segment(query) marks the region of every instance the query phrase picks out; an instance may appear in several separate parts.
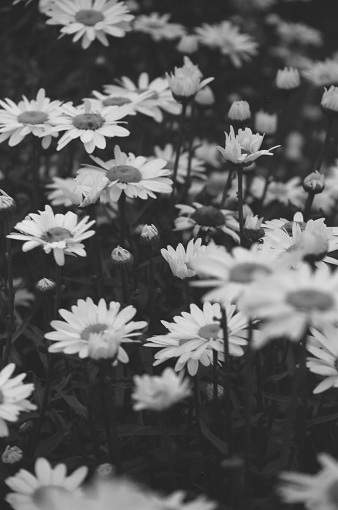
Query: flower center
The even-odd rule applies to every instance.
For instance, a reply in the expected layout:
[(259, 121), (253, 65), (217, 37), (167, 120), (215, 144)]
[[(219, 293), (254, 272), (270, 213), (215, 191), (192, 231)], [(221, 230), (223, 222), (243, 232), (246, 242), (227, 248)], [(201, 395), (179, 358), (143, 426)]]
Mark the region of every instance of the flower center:
[(328, 500), (332, 503), (335, 508), (338, 506), (338, 482), (336, 481), (334, 481), (327, 489)]
[(62, 227), (53, 227), (45, 233), (42, 237), (42, 239), (48, 242), (56, 242), (64, 240), (72, 237), (72, 236), (69, 230)]
[(83, 113), (85, 114), (80, 114), (75, 116), (72, 121), (74, 126), (79, 129), (82, 129), (95, 130), (103, 126), (103, 125), (105, 121), (101, 115), (100, 114), (92, 113)]
[(121, 97), (109, 97), (103, 100), (102, 103), (105, 106), (115, 106), (113, 105), (120, 106), (126, 104), (128, 104), (132, 102), (129, 98), (119, 96)]
[(82, 332), (80, 337), (84, 340), (89, 341), (91, 335), (96, 334), (100, 334), (106, 331), (108, 327), (107, 324), (101, 323), (97, 323), (86, 327)]
[(56, 510), (57, 506), (57, 501), (60, 494), (70, 494), (64, 487), (52, 485), (44, 485), (46, 486), (41, 486), (37, 488), (34, 492), (32, 496), (32, 500), (34, 504), (37, 508), (42, 510), (46, 508), (50, 510)]
[(212, 323), (214, 324), (208, 324), (204, 326), (201, 327), (198, 333), (199, 336), (208, 340), (216, 338), (218, 334), (221, 329), (220, 325), (216, 323)]
[(41, 111), (33, 110), (29, 110), (31, 111), (26, 111), (19, 114), (17, 118), (18, 122), (22, 123), (23, 124), (33, 124), (31, 125), (43, 124), (48, 118), (47, 114)]
[(87, 26), (93, 26), (97, 23), (104, 20), (104, 16), (103, 13), (94, 9), (82, 9), (84, 10), (79, 10), (75, 15), (75, 20), (78, 22), (83, 24)]
[(223, 226), (225, 223), (225, 217), (223, 213), (215, 207), (211, 206), (202, 206), (191, 214), (191, 218), (196, 221), (196, 223), (202, 226), (210, 227), (214, 227)]
[(109, 180), (113, 182), (118, 181), (122, 183), (136, 183), (142, 181), (142, 175), (140, 171), (136, 168), (132, 166), (128, 165), (118, 165), (108, 170), (106, 175)]
[(235, 266), (231, 269), (229, 274), (230, 278), (229, 278), (231, 282), (242, 283), (251, 283), (255, 278), (258, 274), (266, 275), (271, 273), (271, 270), (267, 267), (265, 265), (253, 262), (249, 262), (245, 263), (240, 263)]
[(286, 302), (291, 305), (298, 310), (304, 312), (310, 312), (313, 310), (325, 311), (331, 309), (335, 305), (333, 298), (328, 294), (322, 291), (313, 289), (304, 289), (290, 292), (286, 295)]
[(299, 221), (293, 222), (295, 221), (288, 221), (280, 228), (285, 229), (288, 234), (288, 235), (292, 236), (292, 228), (294, 223), (295, 223), (300, 227), (301, 231), (304, 231), (306, 227), (306, 222)]

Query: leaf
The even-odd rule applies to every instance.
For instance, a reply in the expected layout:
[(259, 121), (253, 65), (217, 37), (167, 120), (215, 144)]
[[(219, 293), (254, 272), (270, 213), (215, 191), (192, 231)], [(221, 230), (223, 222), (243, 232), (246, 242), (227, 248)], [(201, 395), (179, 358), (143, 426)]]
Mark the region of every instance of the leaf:
[(277, 381), (281, 380), (285, 378), (292, 373), (290, 372), (292, 371), (288, 370), (277, 374), (275, 374), (264, 379), (264, 383)]
[(330, 415), (319, 417), (314, 418), (307, 421), (307, 426), (309, 427), (325, 423), (332, 421), (338, 420), (338, 413), (335, 413)]
[(74, 411), (75, 413), (83, 419), (87, 420), (88, 419), (87, 414), (87, 410), (85, 406), (78, 400), (76, 396), (72, 395), (66, 395), (62, 392), (58, 392), (60, 395)]
[(193, 435), (179, 430), (173, 429), (166, 429), (163, 431), (160, 427), (152, 426), (144, 426), (133, 424), (125, 424), (117, 427), (117, 433), (118, 437), (122, 437), (135, 435), (142, 436), (152, 436), (163, 435), (163, 432), (169, 435), (178, 435), (182, 436)]
[(203, 418), (200, 418), (199, 425), (200, 423), (200, 428), (203, 435), (218, 451), (224, 455), (228, 455), (228, 447), (226, 443), (219, 438), (214, 434), (211, 431)]
[(63, 438), (63, 434), (58, 431), (56, 433), (49, 437), (39, 442), (39, 443), (36, 450), (36, 457), (46, 456), (54, 451), (61, 442), (62, 444)]

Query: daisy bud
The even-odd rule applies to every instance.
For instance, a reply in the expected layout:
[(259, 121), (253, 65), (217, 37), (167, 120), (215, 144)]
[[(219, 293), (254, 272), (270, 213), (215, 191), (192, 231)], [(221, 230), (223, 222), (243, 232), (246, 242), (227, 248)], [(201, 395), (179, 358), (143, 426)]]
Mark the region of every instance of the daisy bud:
[(277, 115), (275, 114), (270, 114), (266, 112), (262, 111), (260, 111), (256, 113), (255, 118), (255, 128), (258, 132), (263, 133), (267, 135), (272, 135), (276, 133), (277, 125)]
[(258, 218), (258, 216), (253, 216), (252, 214), (247, 216), (245, 221), (243, 233), (244, 233), (245, 238), (252, 242), (256, 242), (263, 237), (264, 237), (265, 233), (264, 229), (262, 227), (263, 218)]
[(205, 80), (201, 81), (203, 75), (197, 65), (193, 64), (188, 57), (184, 57), (184, 64), (182, 68), (175, 67), (175, 71), (170, 76), (167, 72), (166, 75), (170, 89), (174, 98), (179, 102), (186, 103), (192, 100), (200, 89), (209, 83), (214, 78), (209, 78)]
[(42, 278), (36, 283), (35, 288), (38, 293), (45, 294), (52, 294), (56, 286), (56, 284), (54, 281), (47, 278)]
[(294, 68), (290, 67), (286, 67), (283, 69), (279, 69), (277, 73), (276, 80), (276, 84), (277, 88), (285, 90), (291, 90), (299, 87), (300, 83), (300, 75), (298, 70)]
[(251, 113), (249, 103), (246, 101), (234, 101), (231, 106), (228, 113), (228, 117), (230, 121), (243, 122), (248, 121), (251, 117)]
[(324, 190), (325, 186), (325, 178), (324, 174), (322, 174), (317, 170), (313, 172), (304, 178), (303, 182), (303, 186), (304, 190), (308, 192), (308, 193), (317, 194), (321, 193)]
[(332, 116), (334, 117), (338, 115), (338, 87), (332, 86), (328, 89), (325, 88), (325, 92), (324, 92), (322, 97), (321, 104), (323, 111), (326, 115)]
[(145, 224), (140, 235), (140, 244), (145, 245), (156, 245), (159, 241), (159, 234), (157, 228), (152, 224)]
[(199, 43), (198, 42), (198, 37), (195, 35), (183, 35), (178, 45), (177, 46), (177, 50), (185, 54), (188, 54), (196, 52), (198, 48)]
[(15, 208), (15, 200), (2, 190), (0, 188), (0, 215), (11, 213)]
[(132, 266), (134, 261), (134, 258), (130, 252), (120, 246), (118, 246), (112, 251), (111, 256), (113, 264), (119, 266)]
[(6, 464), (13, 464), (18, 462), (22, 459), (23, 455), (22, 449), (18, 448), (20, 447), (7, 445), (1, 457), (2, 462)]

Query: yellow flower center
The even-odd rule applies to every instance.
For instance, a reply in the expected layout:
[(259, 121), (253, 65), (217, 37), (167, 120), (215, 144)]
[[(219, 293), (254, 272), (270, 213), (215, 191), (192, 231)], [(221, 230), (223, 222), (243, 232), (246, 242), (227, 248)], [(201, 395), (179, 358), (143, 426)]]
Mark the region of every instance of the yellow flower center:
[(116, 97), (109, 97), (103, 100), (102, 102), (104, 106), (115, 106), (113, 105), (119, 106), (131, 103), (131, 101), (129, 98), (125, 97), (118, 96)]
[(84, 340), (89, 341), (90, 338), (92, 334), (100, 334), (105, 332), (108, 328), (107, 324), (101, 323), (97, 323), (86, 327), (82, 332), (80, 337)]
[(69, 230), (62, 227), (53, 227), (45, 233), (42, 237), (42, 239), (48, 242), (56, 242), (64, 240), (72, 237), (72, 235), (70, 231)]
[(84, 10), (79, 10), (75, 15), (75, 20), (80, 23), (87, 26), (93, 26), (98, 23), (104, 20), (104, 16), (103, 13), (94, 9), (82, 9)]
[(80, 114), (75, 116), (72, 120), (74, 126), (78, 129), (90, 130), (94, 130), (98, 129), (103, 126), (103, 125), (105, 121), (101, 115), (96, 113), (83, 113), (85, 114)]
[(220, 325), (218, 323), (214, 323), (212, 324), (208, 324), (204, 326), (201, 327), (198, 333), (199, 336), (208, 340), (217, 338), (218, 334), (221, 329)]
[(333, 308), (335, 303), (331, 295), (323, 291), (308, 288), (310, 289), (306, 289), (298, 290), (287, 293), (286, 298), (286, 302), (292, 306), (296, 309), (302, 312), (310, 312), (316, 310), (321, 311), (325, 311), (329, 310)]
[(112, 182), (117, 181), (123, 183), (136, 183), (142, 181), (142, 175), (140, 171), (136, 168), (132, 166), (128, 165), (118, 165), (108, 170), (106, 175), (108, 179)]
[(210, 227), (214, 227), (223, 226), (225, 223), (225, 217), (223, 213), (215, 207), (211, 206), (202, 206), (192, 213), (190, 217), (198, 224), (201, 226)]
[(267, 275), (271, 273), (271, 270), (263, 264), (252, 262), (246, 262), (237, 264), (230, 270), (229, 275), (229, 281), (237, 283), (250, 283), (254, 280), (256, 276), (260, 275)]
[(17, 118), (18, 122), (22, 123), (23, 124), (33, 124), (31, 125), (43, 124), (48, 119), (48, 115), (45, 113), (41, 111), (33, 110), (29, 110), (31, 111), (26, 111), (19, 114)]

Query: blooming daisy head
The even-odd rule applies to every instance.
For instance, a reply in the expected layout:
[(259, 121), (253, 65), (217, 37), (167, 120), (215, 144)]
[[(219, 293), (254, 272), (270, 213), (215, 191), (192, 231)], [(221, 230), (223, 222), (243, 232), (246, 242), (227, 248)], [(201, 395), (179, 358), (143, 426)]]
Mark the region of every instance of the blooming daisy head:
[(60, 114), (61, 101), (52, 101), (46, 97), (45, 90), (40, 88), (35, 99), (29, 101), (24, 95), (22, 100), (17, 105), (10, 99), (0, 100), (0, 105), (2, 109), (0, 109), (0, 143), (8, 139), (9, 146), (13, 146), (17, 145), (29, 134), (42, 138), (42, 147), (46, 149), (50, 144), (53, 136), (57, 136), (57, 133), (47, 133), (54, 121)]
[(168, 263), (174, 276), (175, 276), (181, 279), (192, 277), (196, 275), (196, 272), (193, 267), (193, 261), (194, 259), (200, 251), (204, 251), (207, 247), (202, 245), (202, 239), (190, 240), (187, 246), (186, 251), (183, 245), (180, 242), (175, 250), (172, 246), (167, 246), (167, 249), (161, 249), (161, 253), (164, 258)]
[(65, 264), (65, 254), (85, 257), (86, 253), (82, 241), (90, 237), (95, 234), (94, 230), (87, 229), (94, 224), (96, 220), (88, 221), (89, 217), (85, 217), (79, 222), (76, 214), (70, 211), (65, 214), (55, 214), (50, 206), (46, 205), (45, 210), (37, 213), (31, 213), (22, 221), (16, 224), (14, 228), (21, 233), (12, 233), (8, 237), (22, 241), (24, 241), (23, 247), (23, 251), (28, 251), (37, 247), (41, 246), (46, 253), (53, 252), (56, 263), (61, 266)]
[(92, 166), (87, 169), (99, 170), (108, 178), (109, 182), (107, 186), (107, 190), (111, 201), (116, 202), (123, 192), (130, 198), (134, 198), (138, 197), (142, 199), (152, 198), (156, 198), (156, 193), (162, 193), (169, 194), (172, 190), (172, 180), (167, 176), (171, 176), (171, 171), (165, 168), (167, 162), (162, 159), (156, 159), (150, 160), (142, 156), (136, 156), (131, 153), (127, 154), (122, 152), (118, 146), (115, 146), (114, 152), (115, 160), (110, 160), (105, 162), (98, 158), (92, 157), (93, 161), (100, 166)]
[(133, 408), (135, 411), (148, 410), (159, 412), (164, 411), (191, 395), (191, 390), (190, 381), (177, 374), (172, 368), (166, 368), (160, 376), (150, 376), (147, 374), (134, 376), (134, 382), (135, 386), (132, 395), (134, 402)]
[(73, 140), (79, 137), (85, 149), (88, 153), (92, 153), (96, 147), (103, 149), (106, 147), (106, 138), (129, 136), (129, 131), (118, 124), (122, 123), (121, 119), (129, 115), (132, 109), (130, 105), (116, 106), (101, 106), (98, 101), (85, 100), (82, 105), (75, 107), (69, 103), (63, 106), (58, 117), (53, 118), (52, 122), (53, 126), (48, 133), (53, 133), (61, 131), (66, 131), (58, 141), (57, 150), (60, 150)]
[(161, 40), (172, 40), (181, 37), (186, 34), (186, 29), (182, 25), (175, 23), (170, 23), (170, 14), (165, 14), (161, 15), (155, 12), (154, 12), (149, 15), (141, 15), (137, 16), (134, 22), (133, 27), (133, 31), (149, 34), (153, 40), (157, 42)]
[(82, 48), (87, 49), (96, 38), (105, 46), (109, 45), (107, 35), (115, 37), (124, 37), (126, 31), (130, 29), (129, 25), (134, 17), (130, 12), (126, 4), (115, 0), (60, 0), (51, 4), (46, 13), (49, 18), (46, 23), (52, 25), (63, 25), (61, 32), (62, 35), (68, 34), (73, 36), (74, 43), (82, 38)]
[(96, 203), (100, 198), (109, 181), (104, 174), (97, 172), (80, 172), (75, 179), (68, 181), (66, 185), (62, 187), (62, 191), (66, 198), (74, 205), (80, 208), (84, 208)]
[(71, 311), (60, 309), (59, 313), (64, 320), (55, 320), (50, 323), (54, 331), (46, 333), (45, 338), (54, 342), (49, 348), (51, 353), (62, 352), (69, 354), (78, 354), (80, 358), (92, 357), (93, 359), (110, 358), (126, 363), (129, 359), (126, 351), (122, 348), (121, 343), (132, 342), (131, 338), (140, 334), (140, 330), (147, 326), (146, 321), (131, 321), (137, 311), (132, 305), (120, 310), (120, 303), (111, 301), (108, 305), (102, 298), (96, 306), (91, 298), (78, 300), (76, 305), (72, 306)]
[(196, 236), (200, 230), (205, 231), (215, 231), (216, 229), (220, 230), (229, 235), (237, 242), (239, 242), (239, 237), (237, 233), (239, 230), (239, 226), (238, 221), (234, 218), (233, 211), (224, 210), (211, 206), (205, 206), (196, 202), (191, 205), (187, 205), (179, 204), (176, 206), (179, 210), (179, 215), (175, 220), (175, 230), (193, 229), (194, 236)]
[(311, 327), (312, 336), (308, 337), (307, 342), (307, 350), (311, 353), (312, 357), (307, 357), (307, 366), (311, 372), (325, 378), (314, 388), (313, 393), (316, 394), (321, 393), (331, 388), (338, 388), (338, 345), (337, 341), (338, 335), (337, 327), (328, 324), (323, 327), (321, 332)]
[[(200, 363), (204, 366), (209, 366), (213, 364), (213, 350), (217, 351), (218, 362), (224, 361), (224, 334), (221, 322), (222, 316), (220, 305), (216, 303), (205, 302), (202, 309), (194, 304), (190, 305), (190, 313), (184, 312), (179, 316), (173, 317), (173, 322), (161, 321), (164, 326), (169, 330), (169, 334), (151, 337), (147, 340), (146, 347), (160, 348), (161, 350), (155, 354), (155, 366), (173, 358), (178, 358), (174, 369), (179, 372), (186, 366), (190, 375), (196, 375)], [(226, 311), (228, 333), (229, 353), (233, 356), (243, 356), (243, 348), (247, 343), (246, 337), (247, 319), (242, 313), (235, 313), (236, 307), (227, 302), (224, 307)]]
[(289, 181), (285, 182), (281, 182), (273, 181), (269, 184), (264, 202), (264, 205), (267, 205), (275, 201), (277, 201), (285, 205), (293, 205), (300, 209), (302, 209), (304, 206), (306, 198), (306, 193), (301, 185), (301, 181), (300, 177), (292, 177)]
[(195, 95), (215, 78), (209, 78), (202, 80), (202, 74), (198, 66), (193, 64), (189, 58), (190, 57), (184, 56), (184, 65), (181, 67), (175, 67), (175, 71), (171, 74), (165, 73), (173, 96), (178, 102), (185, 102), (195, 97)]
[(14, 377), (12, 375), (16, 367), (14, 363), (10, 363), (0, 371), (0, 437), (8, 436), (9, 432), (8, 427), (6, 422), (15, 422), (18, 420), (20, 412), (25, 411), (35, 410), (36, 406), (26, 399), (31, 395), (34, 390), (34, 384), (26, 384), (22, 382), (26, 375), (27, 374), (20, 374)]
[(55, 508), (51, 503), (59, 494), (62, 498), (63, 494), (71, 493), (75, 496), (80, 497), (80, 486), (86, 477), (88, 472), (88, 468), (83, 466), (75, 470), (71, 475), (67, 476), (67, 469), (65, 464), (58, 464), (53, 468), (49, 462), (43, 458), (38, 458), (35, 464), (35, 475), (24, 469), (20, 469), (17, 474), (6, 479), (5, 482), (12, 491), (6, 497), (6, 501), (11, 505), (14, 510), (21, 510), (25, 509), (29, 510), (39, 508)]

